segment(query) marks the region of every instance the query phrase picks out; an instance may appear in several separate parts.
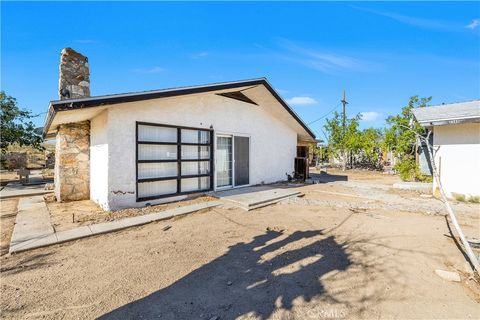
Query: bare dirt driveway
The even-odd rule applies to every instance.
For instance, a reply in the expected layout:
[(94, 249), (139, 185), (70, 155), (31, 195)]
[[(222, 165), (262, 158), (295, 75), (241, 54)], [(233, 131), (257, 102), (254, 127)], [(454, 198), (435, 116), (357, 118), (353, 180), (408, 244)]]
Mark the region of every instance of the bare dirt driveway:
[[(464, 273), (466, 261), (450, 236), (444, 216), (434, 214), (442, 208), (437, 200), (420, 197), (416, 194), (394, 192), (388, 189), (392, 178), (379, 175), (373, 178), (352, 174), (344, 178), (339, 174), (336, 182), (300, 187), (306, 196), (249, 212), (238, 209), (217, 208), (189, 215), (182, 218), (152, 224), (1, 258), (1, 303), (2, 317), (8, 319), (236, 319), (390, 319), (394, 318), (429, 319), (480, 319), (479, 286)], [(479, 230), (480, 206), (472, 204), (457, 204), (460, 220), (472, 237)], [(462, 277), (462, 282), (449, 282), (435, 275), (435, 269), (458, 271)], [(172, 226), (168, 231), (161, 231), (166, 224)]]

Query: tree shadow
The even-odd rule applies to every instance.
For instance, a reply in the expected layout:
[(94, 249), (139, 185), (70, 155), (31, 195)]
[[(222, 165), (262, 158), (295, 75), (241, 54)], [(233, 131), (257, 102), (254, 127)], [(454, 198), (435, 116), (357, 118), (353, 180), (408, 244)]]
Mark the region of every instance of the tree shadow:
[[(196, 319), (217, 316), (223, 319), (230, 319), (243, 315), (252, 315), (262, 318), (270, 317), (278, 308), (290, 310), (295, 299), (300, 298), (307, 302), (313, 298), (325, 293), (325, 289), (319, 278), (332, 271), (345, 271), (351, 264), (350, 258), (341, 245), (336, 242), (333, 236), (324, 236), (321, 231), (298, 231), (287, 236), (279, 232), (268, 231), (257, 236), (250, 243), (239, 243), (232, 246), (227, 253), (199, 268), (165, 288), (153, 293), (146, 297), (123, 306), (104, 315), (99, 319), (129, 319), (144, 318), (167, 319)], [(304, 239), (310, 239), (307, 245), (295, 246), (295, 242)], [(287, 251), (283, 250), (286, 246), (293, 248)]]
[(0, 270), (0, 274), (12, 275), (35, 269), (39, 269), (53, 265), (53, 263), (48, 259), (53, 253), (52, 251), (48, 253), (41, 253), (29, 255), (25, 256), (22, 260), (9, 261), (6, 264), (4, 260)]

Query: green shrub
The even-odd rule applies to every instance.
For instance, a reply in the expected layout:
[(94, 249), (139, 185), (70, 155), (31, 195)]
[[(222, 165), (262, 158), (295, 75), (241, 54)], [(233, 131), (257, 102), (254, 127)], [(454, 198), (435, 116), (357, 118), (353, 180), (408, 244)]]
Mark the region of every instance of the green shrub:
[(471, 196), (468, 201), (474, 203), (480, 203), (480, 196)]
[(433, 181), (433, 177), (429, 175), (425, 175), (420, 172), (420, 170), (419, 169), (416, 176), (416, 180), (422, 182), (428, 183), (432, 183)]
[(426, 182), (430, 183), (433, 181), (433, 177), (425, 174), (421, 173), (420, 169), (416, 163), (414, 156), (408, 156), (398, 161), (394, 167), (395, 170), (399, 173), (400, 177), (403, 181), (413, 181)]
[(454, 193), (452, 191), (452, 195), (455, 199), (456, 200), (460, 202), (465, 202), (466, 200), (466, 198), (464, 194)]
[(409, 156), (400, 160), (395, 164), (394, 169), (399, 173), (400, 177), (403, 181), (414, 181), (416, 176), (417, 166), (413, 157)]

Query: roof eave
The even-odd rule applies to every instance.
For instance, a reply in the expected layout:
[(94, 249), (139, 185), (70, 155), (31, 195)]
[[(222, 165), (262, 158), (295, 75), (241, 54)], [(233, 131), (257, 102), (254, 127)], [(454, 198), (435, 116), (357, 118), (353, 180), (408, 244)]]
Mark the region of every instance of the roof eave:
[(44, 139), (47, 138), (48, 134), (48, 132), (50, 129), (50, 127), (56, 112), (51, 102), (50, 101), (45, 121), (45, 125), (44, 123), (43, 131), (42, 135)]
[(75, 99), (51, 101), (49, 104), (49, 110), (45, 122), (43, 135), (46, 136), (49, 130), (54, 117), (57, 112), (62, 111), (79, 109), (131, 102), (184, 95), (189, 94), (202, 93), (253, 85), (263, 85), (302, 127), (313, 140), (316, 138), (314, 134), (295, 112), (280, 96), (269, 83), (266, 78), (258, 78), (249, 80), (221, 83), (216, 84), (172, 89), (148, 91), (139, 93), (123, 94), (84, 98), (80, 99)]
[(451, 125), (469, 123), (480, 123), (480, 117), (471, 117), (469, 118), (464, 118), (446, 119), (426, 120), (418, 121), (419, 124), (423, 127), (439, 126), (446, 125)]

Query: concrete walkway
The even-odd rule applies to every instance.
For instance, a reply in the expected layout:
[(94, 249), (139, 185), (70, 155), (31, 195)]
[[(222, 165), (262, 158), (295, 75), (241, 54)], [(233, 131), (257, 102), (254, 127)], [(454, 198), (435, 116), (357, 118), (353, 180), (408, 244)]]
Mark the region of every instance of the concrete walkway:
[(33, 244), (48, 243), (55, 238), (55, 232), (52, 226), (49, 213), (42, 196), (37, 196), (33, 197), (20, 198), (18, 205), (18, 211), (14, 228), (11, 238), (10, 248), (10, 252), (16, 251), (17, 248), (28, 247)]
[(19, 182), (11, 182), (6, 185), (0, 192), (0, 199), (14, 198), (19, 197), (27, 197), (31, 196), (48, 194), (53, 192), (53, 190), (45, 190), (45, 183), (41, 183), (29, 184), (25, 185)]
[(287, 198), (302, 195), (302, 193), (289, 188), (281, 188), (273, 186), (253, 186), (251, 187), (247, 187), (222, 191), (218, 191), (212, 194), (222, 200), (230, 202), (247, 211), (266, 206)]
[(51, 224), (48, 210), (41, 196), (34, 196), (36, 197), (22, 198), (19, 203), (19, 208), (9, 250), (10, 253), (19, 252), (69, 241), (100, 234), (115, 231), (156, 221), (170, 218), (194, 212), (203, 209), (218, 206), (222, 204), (220, 201), (213, 201), (181, 207), (145, 215), (125, 218), (110, 222), (89, 225), (59, 232), (55, 232)]

